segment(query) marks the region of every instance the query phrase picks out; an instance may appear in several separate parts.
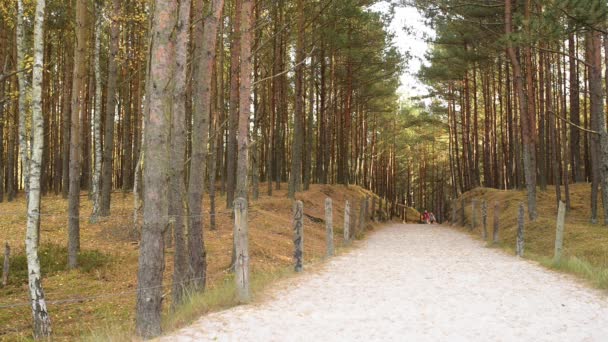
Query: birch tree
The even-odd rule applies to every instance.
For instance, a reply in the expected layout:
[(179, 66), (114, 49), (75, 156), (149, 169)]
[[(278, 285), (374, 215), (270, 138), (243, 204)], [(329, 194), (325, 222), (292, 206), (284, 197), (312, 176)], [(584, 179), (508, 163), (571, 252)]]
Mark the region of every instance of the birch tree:
[(101, 137), (101, 115), (102, 87), (101, 64), (100, 58), (101, 42), (101, 37), (103, 26), (103, 22), (102, 1), (96, 1), (96, 14), (95, 39), (94, 57), (95, 79), (95, 99), (94, 116), (91, 122), (94, 136), (94, 164), (92, 189), (93, 197), (93, 208), (90, 220), (92, 222), (96, 222), (98, 218), (100, 207), (100, 190), (101, 172), (102, 160)]
[(44, 122), (42, 112), (42, 86), (44, 53), (43, 49), (45, 0), (38, 0), (35, 11), (34, 26), (34, 59), (32, 93), (33, 106), (32, 110), (33, 118), (33, 140), (30, 182), (29, 188), (26, 239), (25, 238), (28, 270), (28, 285), (32, 308), (34, 338), (51, 338), (51, 323), (46, 305), (44, 292), (42, 287), (41, 278), (40, 262), (38, 257), (40, 214), (40, 181), (44, 143)]
[[(23, 72), (17, 73), (19, 89), (19, 96), (18, 100), (19, 106), (19, 124), (18, 128), (19, 140), (19, 149), (26, 194), (28, 193), (29, 183), (29, 152), (27, 130), (27, 122), (28, 114), (30, 110), (29, 106), (29, 102), (27, 98), (28, 94), (27, 75)], [(23, 20), (25, 15), (24, 10), (23, 0), (17, 0), (17, 7), (18, 11), (17, 16), (16, 34), (18, 69), (27, 69), (26, 60), (26, 40)]]

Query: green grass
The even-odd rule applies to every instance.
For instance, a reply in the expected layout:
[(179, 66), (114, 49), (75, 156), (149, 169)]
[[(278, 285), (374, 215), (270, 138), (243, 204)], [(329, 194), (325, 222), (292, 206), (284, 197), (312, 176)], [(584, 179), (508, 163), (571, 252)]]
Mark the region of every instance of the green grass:
[[(533, 223), (529, 221), (526, 213), (525, 226), (525, 250), (524, 257), (537, 262), (543, 266), (556, 271), (571, 274), (587, 282), (590, 286), (604, 290), (608, 290), (608, 229), (600, 224), (594, 225), (589, 223), (590, 211), (587, 204), (590, 194), (590, 185), (585, 183), (570, 184), (570, 191), (572, 207), (566, 216), (564, 236), (563, 254), (561, 260), (553, 261), (557, 210), (554, 187), (549, 187), (547, 191), (537, 191), (537, 205), (539, 216)], [(483, 188), (478, 188), (461, 195), (467, 201), (465, 226), (464, 230), (478, 239), (481, 235), (480, 212), (476, 212), (477, 224), (475, 230), (469, 230), (469, 223), (472, 216), (470, 202), (473, 198), (487, 201), (489, 205), (488, 212), (488, 227), (490, 240), (492, 227), (495, 201), (499, 203), (500, 207), (499, 244), (488, 242), (485, 246), (493, 248), (499, 248), (510, 254), (515, 254), (515, 245), (517, 226), (517, 210), (519, 203), (525, 203), (526, 197), (525, 191), (505, 191)], [(598, 221), (602, 222), (602, 211), (598, 210), (600, 216)]]
[(545, 257), (541, 257), (537, 259), (541, 264), (551, 269), (562, 272), (576, 275), (584, 279), (596, 288), (603, 289), (608, 289), (608, 269), (601, 267), (594, 266), (590, 262), (574, 257), (563, 257), (558, 261)]
[[(186, 326), (207, 313), (218, 311), (239, 305), (236, 296), (236, 288), (233, 275), (228, 275), (221, 282), (201, 293), (190, 294), (186, 296), (184, 303), (175, 310), (164, 315), (162, 326), (164, 332), (168, 333), (182, 327)], [(88, 335), (83, 337), (81, 341), (92, 342), (104, 341), (115, 342), (122, 342), (133, 341), (133, 331), (126, 328), (124, 322), (117, 321), (117, 322), (107, 324), (93, 331)], [(260, 293), (271, 284), (280, 279), (295, 275), (291, 267), (287, 268), (279, 268), (273, 271), (267, 272), (252, 272), (250, 280), (250, 286), (252, 293), (253, 301), (257, 300)]]
[[(39, 253), (40, 263), (43, 277), (45, 277), (62, 272), (67, 270), (67, 247), (51, 244), (40, 247)], [(88, 273), (103, 266), (110, 261), (110, 257), (102, 252), (95, 250), (87, 250), (79, 253), (79, 268), (84, 272)], [(10, 257), (10, 271), (9, 284), (18, 284), (27, 282), (27, 257), (23, 252)]]

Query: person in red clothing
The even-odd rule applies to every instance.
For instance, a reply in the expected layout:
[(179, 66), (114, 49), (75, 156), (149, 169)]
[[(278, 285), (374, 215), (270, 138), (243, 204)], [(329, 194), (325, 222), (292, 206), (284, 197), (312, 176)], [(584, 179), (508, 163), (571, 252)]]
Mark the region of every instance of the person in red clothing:
[(425, 224), (429, 224), (430, 220), (430, 216), (428, 212), (425, 209), (423, 216), (423, 221)]

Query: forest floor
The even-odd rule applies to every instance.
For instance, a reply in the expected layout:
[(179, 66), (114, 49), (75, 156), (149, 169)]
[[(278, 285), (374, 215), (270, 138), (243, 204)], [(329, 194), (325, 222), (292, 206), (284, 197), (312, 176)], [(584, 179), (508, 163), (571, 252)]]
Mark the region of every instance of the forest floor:
[(608, 333), (608, 304), (605, 294), (581, 284), (570, 276), (550, 271), (529, 260), (517, 258), (498, 249), (488, 248), (481, 242), (458, 230), (436, 225), (394, 224), (376, 231), (357, 248), (328, 262), (322, 270), (287, 280), (279, 290), (273, 292), (271, 299), (250, 305), (239, 306), (203, 317), (193, 325), (165, 337), (160, 341), (327, 341), (331, 340), (374, 341), (602, 341)]
[[(45, 196), (42, 201), (41, 242), (40, 254), (43, 274), (43, 283), (53, 326), (54, 341), (71, 341), (78, 338), (106, 340), (130, 335), (134, 326), (135, 291), (137, 280), (138, 247), (137, 234), (133, 228), (133, 199), (130, 194), (114, 193), (112, 199), (112, 216), (92, 225), (88, 220), (92, 206), (83, 192), (81, 199), (81, 242), (80, 269), (67, 271), (67, 201), (58, 196)], [(263, 195), (250, 206), (250, 247), (253, 284), (260, 288), (279, 277), (290, 273), (293, 255), (291, 204), (286, 195), (286, 184), (282, 184), (282, 190), (275, 190), (272, 197)], [(0, 243), (7, 242), (11, 247), (11, 272), (8, 285), (0, 290), (0, 340), (28, 340), (31, 336), (31, 314), (27, 289), (27, 270), (24, 248), (25, 224), (25, 199), (21, 196), (12, 203), (0, 203)], [(215, 297), (199, 301), (196, 308), (189, 308), (186, 314), (169, 315), (173, 248), (167, 248), (165, 273), (166, 297), (164, 305), (166, 330), (174, 329), (205, 313), (234, 305), (234, 297), (230, 290), (222, 291), (230, 281), (229, 267), (231, 258), (233, 224), (230, 212), (225, 209), (225, 197), (218, 197), (217, 230), (210, 231), (205, 220), (205, 241), (208, 259), (208, 293)], [(348, 199), (356, 213), (359, 200), (370, 193), (356, 186), (312, 185), (310, 190), (296, 195), (304, 203), (305, 221), (305, 234), (304, 255), (306, 263), (323, 260), (325, 251), (324, 200), (327, 196), (333, 198), (334, 216), (334, 229), (337, 247), (342, 247), (344, 204)], [(266, 189), (265, 184), (261, 184), (259, 189)], [(208, 208), (207, 198), (204, 206)]]

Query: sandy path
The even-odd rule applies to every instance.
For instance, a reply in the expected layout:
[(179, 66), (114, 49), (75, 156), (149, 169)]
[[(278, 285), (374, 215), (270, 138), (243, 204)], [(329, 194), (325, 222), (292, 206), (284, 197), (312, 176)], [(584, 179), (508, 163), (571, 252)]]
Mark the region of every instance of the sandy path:
[(206, 340), (229, 341), (608, 341), (608, 301), (599, 291), (591, 290), (566, 276), (551, 272), (531, 263), (483, 246), (464, 234), (437, 226), (413, 225), (392, 225), (373, 234), (356, 250), (334, 259), (320, 272), (304, 276), (276, 293), (271, 299), (261, 304), (237, 307), (205, 316), (191, 326), (166, 337), (162, 341), (199, 341)]

